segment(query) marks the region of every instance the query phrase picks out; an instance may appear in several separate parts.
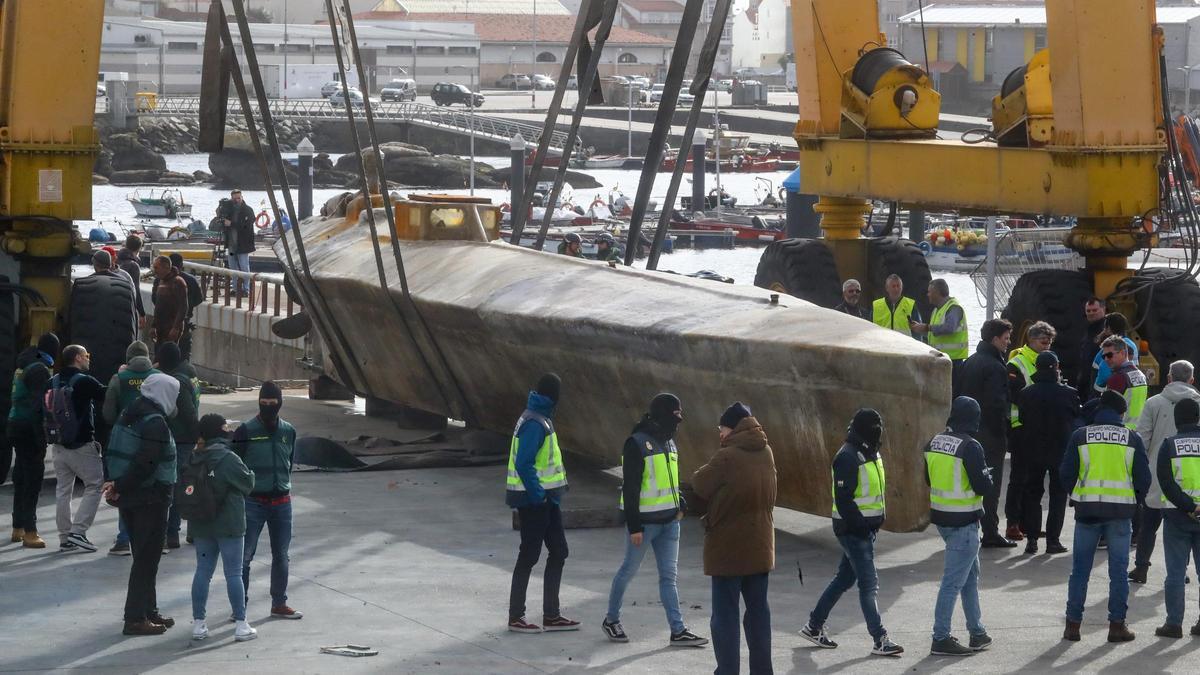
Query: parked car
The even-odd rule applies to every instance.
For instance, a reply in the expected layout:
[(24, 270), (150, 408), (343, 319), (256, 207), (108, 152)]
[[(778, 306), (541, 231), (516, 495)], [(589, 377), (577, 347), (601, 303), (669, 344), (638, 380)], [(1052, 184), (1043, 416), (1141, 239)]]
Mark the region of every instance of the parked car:
[(531, 79), (528, 75), (508, 73), (501, 77), (496, 83), (497, 88), (514, 89), (529, 89), (532, 85)]
[(438, 82), (433, 88), (430, 95), (434, 103), (439, 106), (450, 105), (457, 103), (469, 106), (474, 98), (474, 107), (482, 106), (484, 98), (481, 94), (473, 93), (464, 85), (456, 83)]
[(652, 86), (650, 78), (643, 76), (636, 76), (631, 78), (631, 82), (645, 91), (651, 90)]
[(732, 86), (733, 82), (732, 79), (721, 79), (716, 82), (715, 91), (721, 91), (728, 92), (732, 90)]
[(576, 75), (572, 75), (567, 78), (566, 88), (569, 90), (574, 90), (578, 88), (578, 80)]
[(380, 91), (380, 97), (381, 101), (415, 101), (416, 97), (416, 84), (414, 79), (400, 79), (391, 81)]
[[(364, 107), (364, 96), (358, 89), (348, 89), (349, 99), (353, 107), (358, 108)], [(344, 92), (340, 90), (333, 93), (328, 99), (331, 106), (336, 107), (342, 107), (345, 105)]]
[(682, 88), (678, 97), (678, 104), (685, 105), (691, 105), (695, 100), (695, 96), (688, 92), (686, 88), (683, 89)]
[(321, 86), (320, 93), (322, 97), (328, 99), (336, 92), (341, 91), (341, 82), (337, 81), (329, 81)]
[(534, 88), (541, 90), (553, 90), (556, 88), (556, 84), (554, 80), (546, 75), (538, 74), (531, 75), (531, 77)]
[(648, 99), (650, 103), (659, 103), (661, 101), (665, 87), (664, 83), (657, 83), (653, 85), (648, 93)]
[(606, 78), (612, 82), (617, 85), (623, 86), (627, 86), (630, 82), (630, 78), (624, 76), (618, 75), (613, 75)]

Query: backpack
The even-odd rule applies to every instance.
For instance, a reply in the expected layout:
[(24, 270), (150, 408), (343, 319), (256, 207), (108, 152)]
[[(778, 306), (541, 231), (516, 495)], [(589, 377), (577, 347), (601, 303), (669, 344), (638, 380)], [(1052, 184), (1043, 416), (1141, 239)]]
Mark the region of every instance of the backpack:
[(180, 272), (180, 276), (184, 279), (187, 287), (187, 291), (189, 316), (194, 308), (203, 303), (205, 299), (204, 293), (197, 279), (193, 275)]
[(61, 375), (56, 375), (52, 378), (44, 400), (46, 414), (43, 419), (47, 443), (66, 446), (77, 443), (80, 429), (80, 421), (73, 404), (74, 385), (84, 374), (76, 373), (64, 385), (61, 380)]
[(213, 470), (206, 459), (198, 459), (188, 463), (181, 471), (175, 489), (174, 501), (180, 516), (183, 520), (202, 522), (215, 520), (218, 512), (218, 501), (213, 479)]

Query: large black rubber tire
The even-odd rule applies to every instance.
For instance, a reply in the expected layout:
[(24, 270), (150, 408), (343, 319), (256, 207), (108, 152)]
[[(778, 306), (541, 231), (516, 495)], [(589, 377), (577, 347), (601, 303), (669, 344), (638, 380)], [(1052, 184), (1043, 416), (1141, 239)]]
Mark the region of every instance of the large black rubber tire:
[(793, 238), (770, 243), (760, 258), (754, 282), (756, 286), (788, 294), (827, 308), (835, 307), (841, 300), (841, 283), (834, 256), (822, 240)]
[(927, 298), (927, 290), (932, 277), (926, 258), (916, 243), (910, 240), (892, 237), (871, 239), (868, 250), (869, 286), (878, 297), (883, 297), (886, 278), (892, 274), (898, 275), (903, 282), (905, 295), (914, 299), (923, 321), (928, 321), (932, 310)]
[(93, 275), (75, 280), (70, 299), (68, 333), (71, 343), (85, 346), (91, 355), (91, 365), (90, 374), (105, 384), (125, 361), (125, 354), (128, 347), (137, 337), (134, 331), (136, 316), (130, 297), (134, 290), (124, 278), (99, 275)]
[[(1139, 291), (1136, 295), (1138, 309), (1135, 324), (1138, 328), (1138, 332), (1149, 344), (1150, 350), (1159, 363), (1162, 376), (1161, 382), (1165, 383), (1168, 366), (1174, 361), (1183, 359), (1200, 365), (1200, 286), (1193, 277), (1176, 282), (1157, 284)], [(1150, 269), (1138, 276), (1160, 276), (1166, 274), (1176, 275), (1178, 271)]]
[[(12, 378), (15, 365), (15, 359), (17, 351), (17, 333), (16, 318), (14, 314), (14, 295), (10, 293), (0, 292), (0, 417), (0, 430), (4, 429), (11, 401)], [(0, 282), (5, 283), (9, 282), (9, 277), (0, 274)], [(7, 439), (0, 432), (0, 443), (7, 443)]]
[(1016, 347), (1028, 326), (1039, 320), (1049, 322), (1055, 329), (1057, 334), (1051, 348), (1060, 359), (1060, 365), (1067, 382), (1076, 382), (1079, 367), (1090, 367), (1090, 364), (1079, 364), (1080, 346), (1086, 334), (1087, 324), (1083, 311), (1086, 301), (1093, 293), (1090, 277), (1086, 272), (1069, 270), (1040, 270), (1027, 273), (1018, 279), (1008, 303), (1001, 316), (1013, 323), (1012, 345)]

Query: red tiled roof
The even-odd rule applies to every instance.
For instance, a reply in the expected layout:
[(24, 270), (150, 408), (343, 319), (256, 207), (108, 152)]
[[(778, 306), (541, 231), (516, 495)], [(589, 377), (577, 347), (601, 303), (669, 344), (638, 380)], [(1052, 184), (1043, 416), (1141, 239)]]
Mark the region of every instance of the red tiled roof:
[[(534, 15), (463, 13), (438, 13), (402, 14), (391, 12), (365, 12), (355, 15), (355, 19), (382, 21), (397, 20), (416, 22), (469, 22), (474, 24), (476, 33), (481, 42), (529, 42), (533, 37)], [(540, 43), (552, 44), (556, 43), (565, 44), (569, 42), (574, 28), (575, 16), (565, 15), (547, 16), (537, 15), (536, 20), (537, 35), (536, 40)], [(671, 46), (672, 41), (621, 27), (613, 26), (607, 42), (613, 44), (632, 45), (630, 44)]]

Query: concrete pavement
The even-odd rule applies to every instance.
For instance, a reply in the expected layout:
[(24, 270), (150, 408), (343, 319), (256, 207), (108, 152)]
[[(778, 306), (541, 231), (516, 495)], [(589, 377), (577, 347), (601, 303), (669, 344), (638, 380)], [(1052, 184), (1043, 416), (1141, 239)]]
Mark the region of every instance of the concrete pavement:
[[(103, 549), (95, 554), (57, 554), (53, 527), (53, 485), (48, 481), (38, 516), (52, 548), (39, 552), (0, 542), (0, 673), (83, 668), (99, 672), (241, 672), (534, 673), (701, 673), (713, 670), (712, 649), (671, 649), (650, 559), (629, 589), (622, 619), (632, 643), (607, 643), (599, 629), (611, 578), (622, 557), (624, 531), (618, 528), (568, 531), (570, 547), (562, 592), (563, 613), (585, 622), (582, 632), (518, 636), (505, 631), (507, 591), (518, 540), (503, 502), (502, 467), (359, 473), (301, 472), (294, 476), (295, 522), (288, 603), (307, 614), (300, 622), (267, 619), (265, 538), (253, 568), (249, 618), (260, 629), (257, 641), (235, 644), (219, 570), (211, 586), (208, 610), (213, 635), (205, 642), (191, 644), (189, 589), (195, 554), (188, 546), (163, 558), (158, 585), (160, 608), (180, 622), (163, 637), (125, 638), (119, 631), (129, 559), (104, 556), (116, 528), (116, 510), (104, 506), (89, 536)], [(984, 550), (982, 592), (985, 622), (996, 643), (991, 651), (964, 659), (928, 656), (932, 609), (942, 565), (942, 543), (934, 531), (909, 535), (881, 534), (877, 554), (881, 582), (880, 607), (891, 636), (909, 651), (897, 660), (868, 656), (870, 644), (853, 590), (834, 610), (829, 628), (838, 650), (818, 651), (796, 635), (838, 562), (839, 552), (827, 520), (777, 510), (777, 567), (772, 575), (773, 655), (776, 672), (931, 672), (969, 669), (978, 672), (1194, 672), (1200, 639), (1164, 640), (1151, 634), (1162, 618), (1162, 557), (1155, 555), (1149, 583), (1131, 592), (1130, 620), (1138, 640), (1117, 646), (1105, 643), (1106, 554), (1098, 551), (1081, 644), (1060, 641), (1070, 555), (1026, 557), (1019, 550)], [(352, 407), (288, 396), (282, 413), (304, 433), (346, 439), (360, 434), (406, 436), (385, 422), (366, 419)], [(690, 518), (683, 525), (679, 585), (685, 617), (693, 631), (708, 635), (709, 582), (701, 570), (702, 526)], [(572, 482), (567, 506), (615, 503), (615, 479), (581, 469), (568, 458)], [(253, 415), (255, 394), (242, 392), (203, 398), (203, 408), (237, 418)], [(379, 656), (357, 659), (318, 654), (319, 646), (349, 643), (377, 647)], [(536, 569), (529, 594), (531, 619), (539, 617), (540, 573)], [(1188, 586), (1188, 626), (1197, 619), (1196, 583)], [(12, 486), (0, 487), (0, 509), (11, 509)], [(960, 638), (966, 634), (958, 611), (953, 625)], [(563, 428), (583, 421), (561, 420)], [(1071, 546), (1069, 517), (1065, 545)]]

